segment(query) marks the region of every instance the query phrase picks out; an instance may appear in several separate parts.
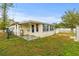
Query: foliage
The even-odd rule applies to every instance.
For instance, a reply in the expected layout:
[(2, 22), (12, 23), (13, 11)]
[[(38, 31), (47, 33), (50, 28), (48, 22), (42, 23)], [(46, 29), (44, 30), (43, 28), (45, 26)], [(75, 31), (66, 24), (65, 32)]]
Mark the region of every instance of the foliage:
[(64, 15), (62, 16), (62, 20), (65, 25), (65, 27), (71, 28), (73, 31), (73, 28), (77, 27), (75, 26), (79, 24), (79, 12), (74, 10), (69, 10), (71, 11), (66, 11)]
[(9, 8), (13, 6), (13, 4), (11, 3), (2, 3), (1, 5), (0, 3), (0, 7), (2, 12), (2, 18), (3, 22), (0, 23), (2, 26), (2, 27), (4, 31), (8, 23), (6, 22), (8, 22), (7, 19), (8, 19), (7, 14)]
[(59, 23), (55, 23), (52, 25), (56, 28), (64, 28), (65, 27), (63, 23), (61, 22)]
[[(3, 29), (5, 27), (9, 27), (14, 21), (13, 19), (9, 19), (5, 20), (5, 21), (4, 23), (2, 18), (0, 18), (0, 29)], [(5, 26), (4, 25), (5, 22)]]

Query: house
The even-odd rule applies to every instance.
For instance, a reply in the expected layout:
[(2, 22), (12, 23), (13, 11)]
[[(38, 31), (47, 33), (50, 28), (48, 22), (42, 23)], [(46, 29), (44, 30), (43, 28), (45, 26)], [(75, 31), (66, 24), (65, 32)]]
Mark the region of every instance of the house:
[(54, 30), (54, 26), (53, 28), (52, 24), (43, 23), (43, 22), (36, 21), (28, 20), (30, 21), (26, 21), (19, 23), (17, 22), (12, 24), (10, 27), (10, 29), (12, 29), (14, 34), (18, 36), (23, 35), (23, 36), (28, 35), (32, 36), (30, 35), (34, 36), (39, 37), (44, 37), (48, 36), (53, 35), (55, 31)]

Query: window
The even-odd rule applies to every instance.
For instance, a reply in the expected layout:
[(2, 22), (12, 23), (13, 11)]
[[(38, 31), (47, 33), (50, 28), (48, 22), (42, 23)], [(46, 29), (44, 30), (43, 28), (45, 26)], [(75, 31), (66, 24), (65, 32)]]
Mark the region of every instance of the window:
[(47, 31), (49, 31), (49, 25), (47, 25)]
[(34, 25), (32, 25), (32, 32), (34, 32)]
[(44, 23), (43, 25), (43, 32), (44, 30)]
[(43, 24), (43, 29), (44, 33), (45, 31), (49, 31), (49, 25), (47, 25)]
[(46, 31), (46, 27), (44, 23), (43, 25), (43, 31), (45, 32)]
[(36, 24), (36, 32), (38, 32), (38, 24)]
[(54, 30), (53, 29), (53, 26), (50, 25), (50, 31)]
[(52, 25), (52, 30), (54, 30), (53, 27)]
[(51, 24), (50, 26), (50, 32), (51, 30)]

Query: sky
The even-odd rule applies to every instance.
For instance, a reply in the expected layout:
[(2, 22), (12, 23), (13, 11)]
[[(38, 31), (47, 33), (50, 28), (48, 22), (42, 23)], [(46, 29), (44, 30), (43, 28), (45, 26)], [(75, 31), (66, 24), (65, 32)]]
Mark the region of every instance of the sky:
[(40, 21), (48, 23), (56, 23), (61, 22), (61, 16), (63, 16), (65, 12), (65, 11), (69, 10), (73, 10), (74, 9), (79, 10), (79, 4), (75, 3), (69, 3), (71, 4), (67, 3), (15, 3), (13, 7), (11, 8), (9, 8), (8, 14), (9, 18), (11, 18), (15, 20), (16, 21), (20, 22), (24, 21), (33, 20)]

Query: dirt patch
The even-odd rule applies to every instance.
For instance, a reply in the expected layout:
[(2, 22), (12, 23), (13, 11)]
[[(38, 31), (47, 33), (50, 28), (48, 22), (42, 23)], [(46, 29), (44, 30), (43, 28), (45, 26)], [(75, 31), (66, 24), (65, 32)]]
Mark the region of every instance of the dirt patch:
[(4, 39), (6, 35), (6, 33), (2, 32), (0, 32), (0, 40)]

